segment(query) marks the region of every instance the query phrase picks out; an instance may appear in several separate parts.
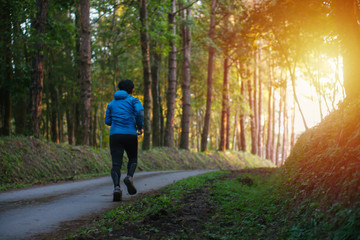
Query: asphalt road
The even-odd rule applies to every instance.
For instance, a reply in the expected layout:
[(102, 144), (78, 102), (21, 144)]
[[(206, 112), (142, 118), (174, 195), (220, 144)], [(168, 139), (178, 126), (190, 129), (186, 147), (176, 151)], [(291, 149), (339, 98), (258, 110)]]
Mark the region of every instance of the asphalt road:
[[(112, 192), (113, 188), (110, 176), (88, 180), (50, 185), (21, 190), (0, 193), (0, 239), (25, 239), (59, 230), (63, 222), (72, 221), (94, 214), (103, 212), (107, 209), (114, 208), (122, 202), (112, 203)], [(139, 193), (143, 193), (158, 189), (182, 179), (208, 172), (206, 171), (195, 170), (193, 171), (174, 171), (144, 172), (136, 173), (134, 179), (134, 183)], [(123, 199), (126, 200), (132, 198), (127, 193), (125, 186), (122, 181)]]

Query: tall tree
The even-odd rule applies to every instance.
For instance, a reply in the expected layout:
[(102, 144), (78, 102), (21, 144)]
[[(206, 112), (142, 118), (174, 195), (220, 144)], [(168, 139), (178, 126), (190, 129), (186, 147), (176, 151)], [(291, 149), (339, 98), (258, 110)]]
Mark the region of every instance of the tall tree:
[(335, 19), (337, 24), (337, 28), (342, 46), (342, 50), (344, 70), (344, 85), (347, 97), (352, 98), (358, 98), (360, 91), (360, 70), (359, 66), (360, 58), (360, 5), (358, 0), (333, 0)]
[(213, 71), (213, 66), (215, 51), (215, 49), (213, 45), (214, 40), (215, 22), (215, 13), (217, 2), (217, 0), (212, 0), (210, 16), (210, 24), (208, 37), (211, 42), (209, 46), (208, 52), (210, 53), (208, 55), (207, 88), (206, 113), (205, 114), (204, 123), (201, 138), (201, 151), (206, 151), (207, 147), (207, 141), (210, 125), (211, 112), (212, 98), (212, 89), (213, 81), (212, 77)]
[(167, 88), (167, 108), (166, 121), (164, 145), (168, 147), (173, 147), (174, 143), (174, 126), (175, 108), (176, 92), (177, 78), (176, 73), (177, 69), (176, 62), (176, 55), (177, 51), (176, 44), (176, 0), (171, 0), (171, 11), (169, 14), (169, 23), (171, 30), (172, 35), (171, 37), (170, 44), (169, 65), (168, 87)]
[(255, 155), (256, 153), (257, 155), (257, 142), (256, 144), (257, 139), (256, 128), (254, 112), (255, 112), (254, 107), (255, 103), (254, 105), (252, 90), (252, 86), (251, 79), (248, 79), (247, 83), (248, 85), (249, 102), (250, 110), (250, 115), (251, 139), (251, 153)]
[(35, 137), (40, 137), (40, 126), (42, 107), (43, 76), (44, 74), (44, 55), (43, 53), (45, 36), (44, 38), (46, 23), (46, 19), (48, 7), (48, 0), (36, 0), (36, 14), (32, 21), (31, 26), (33, 30), (33, 36), (35, 40), (34, 51), (32, 55), (32, 62), (31, 83), (30, 92), (32, 115), (32, 132)]
[(280, 158), (281, 136), (281, 120), (283, 105), (283, 95), (284, 95), (283, 91), (284, 91), (282, 87), (280, 89), (279, 109), (278, 110), (278, 126), (277, 141), (275, 153), (275, 162), (274, 162), (276, 166), (279, 166), (280, 162)]
[[(240, 94), (240, 102), (242, 107), (243, 105), (244, 107), (246, 98), (245, 94), (246, 82), (248, 77), (249, 79), (249, 69), (245, 68), (245, 64), (241, 63), (240, 63), (238, 64), (237, 65), (237, 71), (239, 76)], [(240, 127), (239, 132), (239, 150), (246, 152), (246, 140), (245, 121), (245, 109), (243, 106), (240, 110), (239, 123)]]
[(187, 22), (191, 19), (191, 7), (188, 7), (182, 11), (183, 17), (182, 29), (183, 51), (183, 77), (182, 88), (183, 94), (182, 99), (183, 109), (181, 121), (181, 131), (182, 129), (181, 135), (180, 148), (189, 149), (189, 144), (190, 122), (191, 113), (190, 90), (191, 74), (190, 70), (191, 50), (191, 31), (190, 27)]
[(274, 100), (272, 94), (273, 96), (273, 82), (272, 84), (273, 78), (273, 67), (271, 63), (270, 66), (269, 82), (268, 91), (268, 110), (267, 129), (267, 133), (266, 152), (266, 156), (265, 154), (266, 159), (272, 159), (272, 156), (271, 156), (273, 144), (272, 142), (273, 138), (272, 136), (273, 132), (273, 130), (272, 128), (274, 119), (272, 119), (273, 114), (271, 113), (273, 112), (272, 105), (272, 101)]
[[(23, 106), (28, 106), (29, 102), (28, 95), (29, 95), (28, 88), (30, 82), (29, 69), (25, 56), (28, 43), (27, 42), (28, 39), (22, 29), (21, 24), (24, 20), (23, 12), (15, 14), (14, 7), (12, 12), (13, 20), (13, 52), (14, 80), (13, 88), (12, 101), (14, 111), (12, 111), (14, 119), (15, 127), (15, 134), (20, 135), (25, 135), (29, 133), (29, 130), (26, 125), (30, 111), (30, 109)], [(11, 1), (13, 3), (18, 4), (18, 2)]]
[(51, 103), (50, 105), (48, 100), (46, 104), (47, 108), (47, 112), (50, 117), (50, 126), (51, 140), (54, 142), (59, 143), (59, 133), (58, 116), (59, 110), (58, 105), (59, 103), (58, 98), (58, 94), (56, 88), (56, 76), (53, 76), (57, 73), (54, 71), (52, 66), (56, 66), (54, 59), (54, 55), (50, 49), (48, 51), (50, 52), (49, 61), (47, 62), (49, 66), (47, 70), (48, 73), (47, 76), (48, 81), (47, 88), (45, 84), (46, 94), (46, 98), (48, 99), (50, 98)]
[[(240, 144), (241, 142), (240, 150), (244, 152), (246, 151), (246, 140), (245, 124), (244, 109), (241, 109), (240, 118), (239, 120), (240, 124)], [(241, 96), (242, 104), (244, 104), (245, 100), (245, 79), (241, 78)]]
[(254, 65), (253, 66), (253, 99), (252, 97), (253, 104), (252, 109), (253, 113), (254, 125), (254, 129), (251, 131), (254, 131), (254, 139), (252, 139), (252, 140), (256, 146), (254, 155), (255, 154), (259, 155), (260, 152), (258, 140), (259, 130), (260, 132), (259, 124), (259, 120), (258, 101), (258, 92), (259, 88), (258, 79), (259, 81), (258, 74), (258, 49), (256, 48), (253, 52)]
[[(262, 71), (260, 70), (262, 70), (261, 66), (262, 44), (259, 44), (259, 46), (257, 52), (257, 68), (258, 72), (257, 76), (258, 80), (258, 95), (257, 120), (257, 133), (258, 155), (262, 157), (263, 157), (263, 153), (262, 136), (262, 101), (263, 103), (262, 94), (262, 75), (261, 77)], [(262, 41), (261, 39), (260, 42)]]
[(273, 144), (272, 142), (273, 138), (272, 136), (273, 132), (272, 128), (274, 119), (272, 119), (272, 110), (273, 112), (272, 105), (273, 98), (272, 93), (273, 95), (272, 78), (270, 73), (270, 80), (268, 92), (269, 92), (268, 108), (267, 131), (266, 149), (266, 153), (265, 158), (267, 159), (271, 159), (271, 155)]
[(149, 43), (148, 26), (148, 16), (147, 5), (148, 5), (146, 0), (139, 0), (140, 20), (141, 24), (140, 33), (141, 44), (142, 56), (143, 69), (144, 91), (144, 135), (142, 147), (143, 150), (150, 150), (151, 134), (151, 121), (150, 117), (151, 111), (151, 78), (150, 55)]
[(287, 98), (287, 79), (285, 79), (285, 84), (284, 88), (283, 101), (284, 108), (283, 115), (283, 128), (282, 153), (281, 164), (285, 164), (284, 163), (287, 157), (289, 141), (288, 143), (288, 116), (287, 103), (288, 105)]
[(11, 49), (12, 35), (11, 10), (10, 1), (6, 1), (2, 1), (4, 4), (0, 13), (1, 18), (0, 27), (1, 33), (0, 40), (2, 55), (0, 61), (1, 70), (0, 89), (0, 126), (2, 125), (2, 128), (0, 128), (0, 135), (11, 136), (11, 110), (12, 108), (10, 92), (10, 88), (13, 76), (12, 57)]
[(152, 60), (151, 67), (151, 90), (153, 107), (152, 108), (152, 146), (157, 147), (161, 146), (162, 132), (162, 126), (161, 122), (162, 116), (161, 108), (160, 87), (160, 73), (161, 55), (156, 48), (154, 41), (150, 46)]
[(222, 106), (220, 126), (220, 141), (219, 150), (224, 152), (227, 148), (228, 131), (229, 125), (228, 127), (229, 119), (228, 111), (229, 99), (229, 57), (227, 53), (228, 52), (225, 53), (224, 66), (223, 89), (222, 98)]
[(79, 129), (77, 139), (79, 144), (89, 144), (90, 132), (91, 110), (91, 90), (92, 86), (91, 75), (91, 36), (90, 13), (90, 0), (79, 0), (80, 8), (80, 55), (79, 59), (80, 63), (80, 96), (79, 119)]

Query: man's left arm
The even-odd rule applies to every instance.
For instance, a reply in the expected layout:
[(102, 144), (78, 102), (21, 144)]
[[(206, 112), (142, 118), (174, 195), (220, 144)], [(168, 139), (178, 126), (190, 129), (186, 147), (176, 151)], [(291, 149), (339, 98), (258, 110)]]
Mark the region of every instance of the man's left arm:
[(134, 98), (134, 103), (135, 117), (137, 130), (141, 132), (143, 127), (144, 117), (144, 109), (140, 101), (136, 98)]

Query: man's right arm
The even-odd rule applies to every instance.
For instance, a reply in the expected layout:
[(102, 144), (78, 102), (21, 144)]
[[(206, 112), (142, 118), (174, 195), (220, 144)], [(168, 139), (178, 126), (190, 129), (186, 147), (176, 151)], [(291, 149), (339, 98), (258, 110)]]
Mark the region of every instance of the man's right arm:
[(136, 98), (134, 100), (135, 117), (136, 122), (137, 130), (141, 131), (143, 127), (144, 117), (144, 109), (140, 101)]

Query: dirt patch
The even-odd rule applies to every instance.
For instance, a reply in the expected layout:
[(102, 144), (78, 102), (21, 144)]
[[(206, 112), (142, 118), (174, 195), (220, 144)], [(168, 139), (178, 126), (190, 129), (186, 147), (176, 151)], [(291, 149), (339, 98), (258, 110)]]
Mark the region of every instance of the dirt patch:
[(130, 222), (114, 227), (117, 229), (107, 235), (102, 234), (91, 237), (87, 236), (86, 239), (133, 239), (131, 238), (140, 239), (160, 239), (164, 237), (174, 237), (183, 239), (181, 236), (185, 238), (197, 239), (197, 235), (205, 230), (205, 223), (209, 221), (213, 214), (214, 210), (210, 203), (210, 190), (208, 186), (186, 195), (184, 198), (175, 210), (161, 209), (155, 213), (147, 215), (146, 217), (139, 222), (134, 223)]

